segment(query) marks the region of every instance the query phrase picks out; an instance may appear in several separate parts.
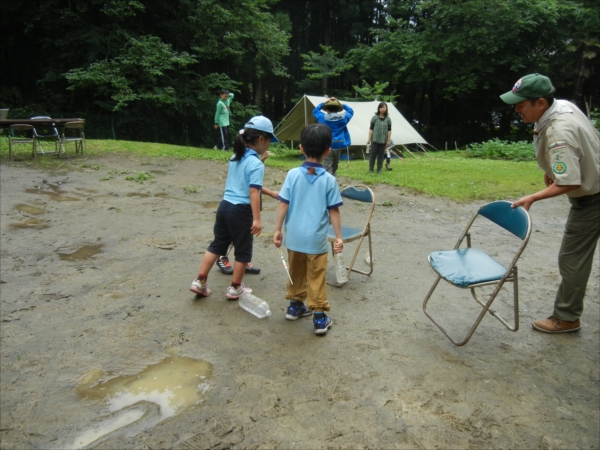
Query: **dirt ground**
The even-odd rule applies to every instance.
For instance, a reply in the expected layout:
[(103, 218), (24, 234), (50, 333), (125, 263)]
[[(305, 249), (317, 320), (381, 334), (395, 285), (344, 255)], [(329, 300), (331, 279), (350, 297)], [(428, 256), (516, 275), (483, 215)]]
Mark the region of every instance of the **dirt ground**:
[[(262, 448), (474, 449), (479, 448), (549, 449), (600, 448), (600, 356), (599, 263), (596, 257), (587, 293), (581, 332), (553, 337), (532, 330), (530, 321), (550, 315), (558, 281), (557, 256), (569, 203), (563, 197), (536, 204), (532, 209), (533, 233), (520, 263), (520, 330), (512, 333), (488, 314), (466, 347), (454, 347), (422, 312), (423, 300), (435, 277), (426, 260), (430, 251), (451, 248), (471, 215), (483, 202), (460, 204), (383, 185), (373, 186), (378, 201), (372, 223), (375, 272), (369, 277), (353, 273), (344, 288), (328, 288), (334, 324), (325, 337), (314, 336), (311, 318), (285, 321), (285, 272), (271, 238), (277, 202), (265, 197), (263, 216), (266, 231), (254, 241), (254, 264), (262, 269), (259, 275), (246, 275), (244, 282), (269, 303), (274, 314), (260, 321), (223, 295), (231, 279), (214, 268), (208, 281), (214, 293), (209, 298), (197, 299), (188, 289), (212, 235), (214, 213), (222, 195), (227, 166), (206, 161), (146, 160), (111, 157), (72, 160), (67, 171), (52, 173), (1, 164), (1, 366), (0, 443), (2, 449), (107, 448), (257, 449)], [(467, 293), (443, 283), (431, 302), (432, 313), (460, 338), (478, 309)], [(484, 224), (477, 226), (497, 258), (503, 260), (502, 234)], [(159, 396), (190, 385), (176, 377), (184, 373), (192, 377), (193, 391), (180, 396), (179, 407), (160, 402)], [(365, 209), (348, 203), (341, 210), (343, 223), (360, 223)], [(264, 186), (277, 189), (286, 172), (267, 167)], [(509, 289), (493, 305), (502, 314), (511, 318)], [(134, 384), (150, 379), (157, 385), (140, 388), (150, 394), (144, 399), (131, 398)], [(142, 172), (154, 175), (141, 183), (125, 179)], [(357, 265), (365, 269), (366, 245), (362, 246)], [(170, 375), (159, 371), (159, 364), (175, 367)], [(348, 244), (344, 252), (348, 261), (355, 247)], [(335, 279), (331, 262), (327, 279)]]

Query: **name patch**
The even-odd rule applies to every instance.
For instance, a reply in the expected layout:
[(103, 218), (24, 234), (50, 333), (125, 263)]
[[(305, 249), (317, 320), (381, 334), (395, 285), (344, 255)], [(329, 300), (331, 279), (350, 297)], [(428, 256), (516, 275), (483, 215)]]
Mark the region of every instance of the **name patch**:
[(550, 143), (548, 147), (548, 150), (555, 150), (561, 148), (565, 148), (567, 145), (566, 141), (555, 141), (551, 143)]

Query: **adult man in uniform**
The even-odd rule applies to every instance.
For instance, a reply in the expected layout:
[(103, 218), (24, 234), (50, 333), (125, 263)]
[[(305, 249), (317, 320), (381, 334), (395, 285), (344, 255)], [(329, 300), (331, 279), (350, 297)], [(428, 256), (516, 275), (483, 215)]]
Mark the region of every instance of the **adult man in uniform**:
[(515, 104), (515, 110), (525, 123), (535, 123), (534, 134), (534, 146), (539, 167), (544, 171), (545, 189), (524, 197), (513, 203), (513, 207), (521, 206), (528, 210), (534, 202), (564, 194), (568, 196), (571, 205), (559, 254), (559, 269), (562, 279), (556, 295), (553, 314), (547, 319), (537, 320), (532, 323), (533, 329), (548, 333), (565, 333), (578, 331), (581, 327), (579, 319), (583, 310), (583, 301), (600, 232), (600, 136), (589, 120), (576, 105), (568, 101), (554, 99), (554, 88), (549, 78), (539, 74), (530, 74), (517, 81), (512, 90), (500, 96), (505, 103)]

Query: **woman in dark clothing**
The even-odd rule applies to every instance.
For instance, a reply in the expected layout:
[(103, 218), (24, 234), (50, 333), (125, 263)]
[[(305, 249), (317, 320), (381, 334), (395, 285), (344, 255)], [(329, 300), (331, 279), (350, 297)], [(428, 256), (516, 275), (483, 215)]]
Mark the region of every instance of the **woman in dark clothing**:
[(388, 110), (385, 102), (381, 102), (378, 107), (378, 111), (372, 118), (370, 122), (370, 127), (367, 144), (371, 143), (370, 152), (369, 169), (372, 174), (374, 167), (375, 159), (377, 159), (377, 173), (381, 173), (386, 148), (390, 146), (392, 120), (388, 115)]

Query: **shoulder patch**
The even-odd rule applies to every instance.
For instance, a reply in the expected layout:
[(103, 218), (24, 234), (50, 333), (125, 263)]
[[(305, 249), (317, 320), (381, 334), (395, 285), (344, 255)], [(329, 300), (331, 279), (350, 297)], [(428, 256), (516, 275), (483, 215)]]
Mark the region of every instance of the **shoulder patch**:
[(560, 161), (555, 163), (554, 163), (552, 167), (553, 172), (557, 174), (562, 174), (567, 171), (567, 167), (565, 163)]
[(566, 141), (554, 141), (548, 145), (548, 150), (555, 150), (561, 148), (565, 148), (567, 145)]

